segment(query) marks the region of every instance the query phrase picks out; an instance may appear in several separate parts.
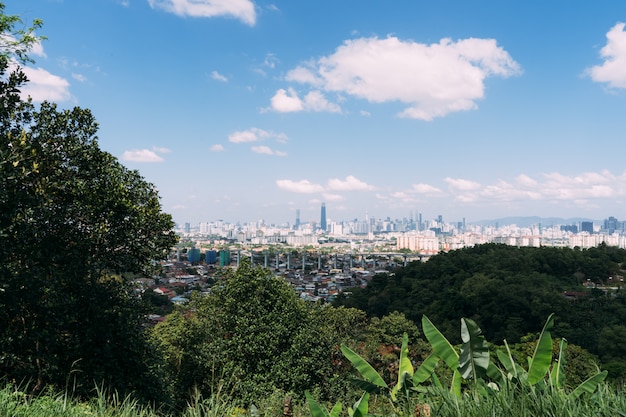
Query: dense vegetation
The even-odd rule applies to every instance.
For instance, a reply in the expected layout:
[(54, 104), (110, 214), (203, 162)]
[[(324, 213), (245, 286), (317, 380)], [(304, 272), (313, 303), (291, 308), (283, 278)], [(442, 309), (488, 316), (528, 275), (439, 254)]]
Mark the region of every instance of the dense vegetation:
[[(409, 415), (426, 403), (439, 415), (544, 415), (555, 415), (562, 411), (574, 415), (613, 415), (626, 407), (618, 385), (603, 385), (605, 374), (596, 370), (596, 359), (583, 348), (599, 355), (615, 380), (623, 375), (626, 312), (622, 290), (583, 289), (583, 283), (607, 284), (620, 280), (625, 251), (604, 246), (596, 249), (515, 248), (490, 244), (448, 253), (374, 278), (366, 289), (356, 289), (336, 306), (305, 302), (283, 281), (267, 270), (244, 263), (236, 270), (221, 270), (209, 295), (198, 295), (154, 327), (147, 326), (145, 306), (124, 277), (154, 275), (155, 260), (164, 258), (176, 241), (170, 216), (161, 212), (158, 194), (137, 172), (128, 170), (98, 146), (96, 118), (86, 109), (59, 110), (52, 102), (37, 107), (19, 95), (27, 80), (20, 68), (37, 39), (34, 35), (38, 20), (29, 29), (15, 30), (22, 23), (16, 16), (5, 16), (0, 2), (0, 271), (0, 415), (184, 415), (277, 415), (283, 413), (283, 399), (293, 399), (295, 415), (303, 415), (306, 397), (313, 415), (339, 414), (337, 405), (330, 414), (323, 409), (325, 404), (356, 404), (347, 410), (350, 416), (365, 416), (369, 410), (384, 414)], [(573, 300), (565, 297), (563, 291), (575, 291)]]
[(31, 102), (20, 97), (20, 89), (27, 81), (20, 65), (26, 60), (29, 49), (38, 39), (32, 35), (39, 22), (27, 30), (13, 30), (20, 22), (18, 18), (0, 13), (0, 178), (0, 360), (0, 374), (12, 381), (29, 381), (31, 392), (36, 393), (48, 385), (60, 387), (68, 385), (77, 393), (86, 394), (93, 390), (94, 382), (113, 386), (124, 392), (139, 392), (146, 398), (156, 398), (159, 390), (155, 383), (161, 380), (152, 368), (152, 349), (143, 331), (144, 314), (140, 303), (120, 274), (127, 272), (149, 273), (155, 259), (164, 257), (176, 241), (171, 216), (162, 213), (157, 191), (135, 171), (127, 170), (113, 156), (99, 149), (96, 134), (98, 126), (91, 112), (85, 109), (57, 110), (55, 104), (45, 102), (37, 109)]
[(573, 344), (581, 346), (599, 357), (604, 365), (610, 368), (612, 378), (623, 378), (626, 367), (626, 345), (620, 342), (626, 340), (626, 293), (622, 287), (621, 278), (626, 275), (622, 268), (626, 258), (625, 250), (604, 245), (586, 250), (548, 247), (514, 247), (496, 244), (487, 244), (439, 254), (425, 263), (414, 262), (390, 275), (376, 275), (366, 288), (354, 288), (350, 297), (338, 299), (337, 304), (360, 309), (373, 316), (382, 316), (392, 311), (403, 312), (408, 319), (418, 322), (424, 313), (431, 318), (453, 342), (459, 342), (456, 332), (459, 316), (474, 319), (484, 329), (488, 340), (499, 344), (505, 339), (511, 343), (521, 342), (526, 335), (539, 332), (542, 320), (552, 312), (556, 312), (556, 332)]

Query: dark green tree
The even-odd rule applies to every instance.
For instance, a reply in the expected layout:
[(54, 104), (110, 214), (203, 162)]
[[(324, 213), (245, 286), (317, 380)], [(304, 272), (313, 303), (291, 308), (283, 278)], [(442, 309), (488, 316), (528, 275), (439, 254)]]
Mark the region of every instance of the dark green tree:
[[(38, 109), (29, 101), (21, 100), (19, 92), (27, 80), (20, 68), (8, 65), (16, 58), (24, 61), (34, 39), (31, 32), (25, 32), (20, 43), (3, 43), (0, 57), (0, 222), (0, 375), (18, 382), (29, 383), (34, 392), (49, 384), (64, 388), (68, 384), (79, 393), (87, 393), (97, 384), (127, 392), (134, 391), (150, 397), (150, 348), (142, 330), (143, 314), (140, 303), (121, 276), (125, 272), (151, 274), (155, 259), (163, 258), (176, 241), (171, 216), (162, 213), (157, 191), (135, 171), (127, 170), (113, 156), (99, 149), (96, 134), (98, 126), (91, 112), (85, 109), (58, 110), (55, 104), (43, 103)], [(19, 20), (1, 14), (0, 25), (3, 33), (16, 33), (11, 29)]]
[(206, 396), (221, 390), (249, 404), (257, 402), (277, 391), (303, 397), (305, 390), (315, 391), (323, 398), (337, 399), (347, 393), (350, 388), (343, 377), (352, 370), (340, 351), (340, 344), (345, 343), (354, 346), (357, 339), (364, 337), (367, 321), (362, 311), (309, 303), (299, 298), (289, 284), (266, 269), (251, 266), (247, 259), (235, 270), (225, 270), (222, 278), (216, 282), (210, 295), (195, 295), (190, 303), (168, 317), (166, 321), (156, 326), (151, 334), (164, 352), (175, 397), (185, 400), (195, 387)]

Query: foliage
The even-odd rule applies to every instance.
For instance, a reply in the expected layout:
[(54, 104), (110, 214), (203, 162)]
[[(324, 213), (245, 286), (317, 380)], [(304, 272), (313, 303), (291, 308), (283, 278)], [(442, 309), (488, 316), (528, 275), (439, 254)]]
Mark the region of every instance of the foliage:
[(222, 384), (227, 392), (249, 404), (277, 390), (287, 393), (292, 392), (298, 397), (302, 397), (305, 390), (316, 388), (319, 394), (326, 398), (336, 395), (338, 387), (347, 387), (339, 376), (344, 366), (337, 362), (338, 341), (353, 342), (352, 337), (362, 332), (365, 327), (363, 312), (310, 304), (298, 298), (294, 291), (283, 279), (272, 276), (269, 270), (253, 267), (245, 260), (236, 271), (228, 269), (214, 286), (211, 294), (207, 296), (195, 295), (189, 304), (173, 314), (153, 329), (152, 336), (164, 353), (176, 398), (184, 398), (196, 387), (205, 396)]
[(0, 35), (0, 60), (15, 60), (21, 63), (32, 62), (29, 53), (35, 45), (45, 39), (45, 37), (36, 35), (35, 31), (43, 26), (43, 22), (41, 19), (35, 19), (30, 27), (23, 29), (19, 28), (23, 23), (19, 16), (13, 15), (7, 15), (4, 13), (5, 5), (0, 2)]
[(32, 381), (31, 388), (35, 393), (49, 383), (61, 387), (70, 386), (78, 393), (88, 393), (97, 384), (104, 383), (124, 392), (139, 391), (148, 398), (155, 393), (147, 382), (151, 378), (152, 348), (147, 344), (142, 331), (143, 314), (141, 305), (121, 276), (123, 272), (151, 273), (154, 260), (164, 256), (176, 240), (171, 217), (162, 213), (157, 191), (136, 172), (126, 169), (111, 155), (99, 149), (96, 134), (98, 126), (90, 111), (84, 109), (58, 110), (55, 104), (43, 102), (37, 110), (31, 102), (20, 100), (19, 90), (28, 81), (19, 68), (10, 69), (9, 60), (15, 57), (24, 60), (29, 49), (36, 40), (31, 30), (11, 31), (12, 26), (20, 20), (2, 15), (1, 23), (3, 31), (22, 35), (15, 43), (4, 38), (0, 55), (0, 213), (0, 320), (0, 374), (16, 381)]
[[(620, 338), (626, 318), (626, 292), (622, 290), (619, 277), (626, 275), (622, 266), (626, 260), (626, 250), (604, 245), (586, 250), (549, 247), (517, 247), (495, 244), (485, 244), (439, 254), (424, 262), (413, 262), (394, 271), (393, 278), (386, 274), (375, 276), (366, 288), (353, 288), (349, 297), (338, 297), (335, 304), (360, 309), (375, 317), (381, 317), (395, 311), (402, 313), (412, 322), (419, 322), (424, 314), (437, 323), (440, 330), (453, 343), (461, 343), (458, 330), (458, 316), (470, 318), (484, 329), (487, 340), (501, 344), (503, 340), (515, 344), (528, 334), (538, 334), (542, 329), (537, 325), (554, 310), (558, 317), (555, 330), (573, 344), (582, 347), (606, 362), (624, 360), (623, 346), (614, 342)], [(618, 286), (619, 291), (606, 293), (598, 289), (588, 289), (582, 284)], [(566, 290), (574, 293), (570, 298), (564, 296)]]
[[(461, 338), (463, 342), (460, 348), (455, 348), (425, 315), (422, 319), (423, 332), (431, 345), (433, 352), (415, 372), (408, 354), (408, 334), (404, 335), (398, 363), (397, 383), (393, 386), (388, 386), (381, 376), (367, 361), (346, 346), (342, 346), (342, 351), (363, 379), (353, 380), (354, 384), (365, 391), (358, 404), (367, 411), (370, 394), (384, 395), (389, 401), (393, 415), (411, 415), (411, 411), (422, 405), (424, 399), (435, 393), (445, 398), (439, 405), (444, 408), (452, 401), (459, 411), (459, 402), (491, 403), (495, 399), (500, 400), (509, 395), (559, 398), (564, 403), (574, 404), (583, 395), (590, 396), (596, 393), (606, 377), (606, 371), (594, 374), (568, 393), (564, 390), (566, 353), (567, 342), (563, 339), (559, 345), (557, 359), (552, 362), (553, 352), (551, 332), (554, 325), (554, 315), (550, 315), (544, 325), (526, 369), (514, 361), (509, 348), (505, 341), (506, 351), (498, 350), (501, 369), (491, 361), (488, 343), (476, 323), (468, 319), (461, 319)], [(339, 415), (342, 404), (338, 401), (329, 413), (307, 394), (310, 411), (314, 417), (327, 417)], [(439, 360), (444, 362), (453, 373), (448, 396), (435, 372)], [(472, 390), (463, 390), (461, 385), (469, 380), (473, 382)], [(357, 415), (351, 408), (348, 415)], [(428, 378), (432, 381), (432, 385), (426, 385)]]

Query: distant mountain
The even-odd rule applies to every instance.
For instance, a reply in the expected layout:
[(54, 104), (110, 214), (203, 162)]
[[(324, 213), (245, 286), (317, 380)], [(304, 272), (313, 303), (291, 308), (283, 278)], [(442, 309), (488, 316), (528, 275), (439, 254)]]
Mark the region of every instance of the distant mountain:
[(496, 225), (496, 223), (500, 226), (511, 225), (515, 224), (519, 227), (528, 227), (541, 224), (542, 226), (563, 225), (576, 225), (583, 221), (590, 221), (597, 223), (600, 221), (587, 218), (569, 218), (550, 217), (528, 216), (524, 217), (507, 217), (496, 219), (475, 221), (469, 223), (484, 226)]

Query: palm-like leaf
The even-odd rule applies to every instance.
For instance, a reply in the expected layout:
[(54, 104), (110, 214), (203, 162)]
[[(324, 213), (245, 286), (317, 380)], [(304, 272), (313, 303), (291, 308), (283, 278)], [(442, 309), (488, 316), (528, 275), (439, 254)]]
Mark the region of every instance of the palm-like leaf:
[(461, 321), (461, 337), (463, 342), (459, 359), (459, 369), (461, 376), (465, 379), (473, 379), (475, 381), (486, 372), (490, 362), (489, 359), (490, 357), (488, 348), (488, 344), (479, 327), (473, 320), (463, 318)]
[(589, 378), (580, 384), (570, 395), (575, 398), (577, 398), (584, 393), (592, 394), (596, 389), (599, 384), (606, 378), (608, 373), (605, 369), (605, 371), (599, 373)]
[(564, 383), (565, 377), (564, 369), (566, 362), (565, 353), (567, 346), (567, 342), (565, 339), (561, 339), (559, 346), (559, 353), (558, 357), (554, 363), (553, 362), (552, 369), (550, 375), (550, 381), (552, 386), (556, 388), (562, 388)]
[(525, 378), (526, 374), (524, 369), (518, 364), (514, 360), (510, 349), (508, 344), (506, 340), (504, 340), (505, 347), (506, 349), (506, 353), (500, 350), (496, 352), (499, 360), (505, 368), (507, 372), (512, 378), (519, 379)]
[(543, 328), (533, 354), (529, 361), (528, 378), (528, 382), (530, 385), (534, 385), (543, 380), (550, 367), (552, 356), (552, 338), (550, 332), (554, 324), (554, 314), (552, 313), (548, 318)]
[(414, 373), (413, 376), (413, 385), (416, 386), (424, 382), (433, 375), (434, 370), (436, 366), (440, 359), (439, 356), (432, 352), (422, 363)]
[(441, 333), (425, 315), (422, 318), (422, 327), (425, 336), (431, 345), (435, 353), (453, 370), (457, 370), (459, 366), (459, 357), (457, 352), (447, 339)]
[(349, 408), (349, 417), (367, 417), (368, 411), (369, 393), (364, 393), (360, 399), (354, 404), (353, 408)]
[(404, 387), (406, 388), (406, 378), (413, 378), (414, 370), (411, 361), (408, 356), (408, 334), (404, 332), (400, 355), (398, 375), (398, 379), (396, 385), (391, 392), (391, 398), (395, 401), (397, 393)]
[(344, 355), (352, 364), (358, 371), (365, 380), (379, 387), (387, 388), (387, 385), (381, 376), (376, 372), (374, 368), (355, 352), (346, 346), (342, 345), (341, 350)]
[(309, 407), (312, 417), (330, 417), (328, 411), (317, 403), (315, 400), (308, 391), (305, 394)]

